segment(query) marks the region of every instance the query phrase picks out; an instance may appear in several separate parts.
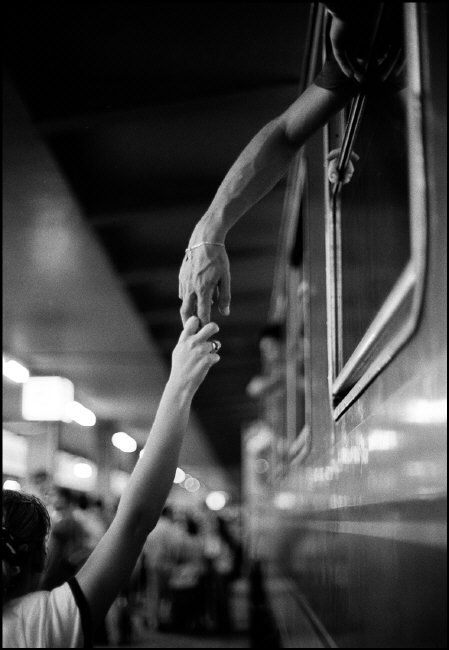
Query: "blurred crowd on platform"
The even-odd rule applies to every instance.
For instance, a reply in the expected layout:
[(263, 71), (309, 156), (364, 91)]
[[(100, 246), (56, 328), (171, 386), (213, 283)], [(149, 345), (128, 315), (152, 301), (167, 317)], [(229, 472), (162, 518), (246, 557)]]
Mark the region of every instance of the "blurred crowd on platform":
[[(211, 511), (206, 505), (189, 508), (166, 505), (155, 528), (148, 537), (130, 580), (113, 604), (104, 623), (99, 629), (94, 640), (96, 645), (130, 644), (142, 638), (152, 630), (190, 634), (227, 634), (235, 631), (230, 594), (232, 583), (242, 577), (242, 547), (239, 519), (225, 514)], [(34, 476), (33, 492), (43, 499), (49, 510), (52, 522), (46, 568), (40, 587), (48, 590), (60, 585), (77, 572), (100, 540), (113, 518), (118, 502), (112, 507), (93, 495), (53, 486), (50, 478), (44, 474)]]

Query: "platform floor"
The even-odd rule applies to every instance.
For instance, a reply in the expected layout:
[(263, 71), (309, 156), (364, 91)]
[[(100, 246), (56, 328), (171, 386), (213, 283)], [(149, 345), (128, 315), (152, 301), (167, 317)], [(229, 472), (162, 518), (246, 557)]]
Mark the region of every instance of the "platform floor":
[(172, 632), (164, 632), (154, 629), (147, 629), (140, 623), (133, 624), (132, 642), (128, 645), (116, 645), (112, 643), (106, 646), (100, 645), (95, 645), (96, 648), (110, 648), (114, 647), (121, 648), (250, 648), (248, 603), (249, 597), (247, 580), (242, 578), (233, 583), (230, 593), (230, 609), (233, 631), (227, 635), (208, 632), (201, 634), (191, 635)]
[(249, 640), (245, 635), (214, 636), (210, 635), (198, 636), (193, 636), (170, 633), (153, 632), (149, 632), (147, 638), (142, 639), (130, 646), (109, 646), (107, 647), (134, 648), (250, 648)]

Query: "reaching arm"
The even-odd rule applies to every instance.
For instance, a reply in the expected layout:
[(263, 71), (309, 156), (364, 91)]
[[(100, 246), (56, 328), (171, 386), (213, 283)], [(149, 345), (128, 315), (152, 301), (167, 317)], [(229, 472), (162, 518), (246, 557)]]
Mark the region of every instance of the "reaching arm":
[[(250, 208), (268, 193), (286, 172), (294, 156), (310, 135), (327, 122), (330, 116), (340, 109), (346, 103), (348, 96), (322, 88), (312, 84), (285, 112), (262, 128), (241, 153), (223, 180), (208, 210), (193, 230), (188, 247), (204, 242), (224, 243), (226, 235), (230, 229)], [(179, 296), (182, 301), (181, 316), (184, 323), (195, 312), (203, 324), (209, 322), (212, 300), (218, 296), (218, 305), (221, 313), (227, 315), (231, 299), (229, 261), (224, 247), (204, 244), (190, 251), (182, 263), (179, 278)]]
[(192, 398), (210, 368), (219, 360), (219, 356), (211, 351), (211, 342), (206, 340), (218, 331), (216, 323), (210, 323), (197, 332), (199, 324), (197, 317), (192, 317), (187, 322), (172, 356), (172, 370), (161, 399), (154, 423), (144, 449), (120, 501), (117, 513), (110, 527), (77, 575), (78, 582), (90, 606), (93, 621), (100, 622), (108, 610), (113, 600), (129, 578), (148, 534), (154, 528), (171, 487), (184, 434), (186, 430)]

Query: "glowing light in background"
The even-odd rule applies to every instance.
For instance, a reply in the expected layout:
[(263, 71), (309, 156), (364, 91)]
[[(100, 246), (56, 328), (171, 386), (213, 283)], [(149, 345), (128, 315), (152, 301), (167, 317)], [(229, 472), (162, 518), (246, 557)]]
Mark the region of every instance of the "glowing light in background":
[(406, 404), (405, 409), (405, 421), (410, 423), (423, 424), (444, 424), (447, 419), (447, 399), (416, 399)]
[(77, 401), (73, 401), (68, 403), (66, 407), (64, 421), (73, 421), (77, 423), (82, 426), (88, 426), (86, 427), (94, 426), (96, 422), (96, 417), (94, 413), (90, 410), (85, 407)]
[(120, 450), (126, 453), (131, 453), (137, 450), (137, 444), (135, 440), (125, 432), (116, 432), (111, 439), (114, 446)]
[(3, 356), (3, 375), (10, 380), (16, 383), (25, 383), (29, 378), (29, 372), (27, 368), (18, 362), (12, 359), (8, 359)]
[(290, 492), (281, 492), (275, 496), (274, 501), (275, 505), (279, 508), (283, 510), (291, 509), (295, 506), (296, 498), (294, 494)]
[(129, 481), (130, 475), (124, 471), (118, 470), (112, 470), (110, 476), (110, 490), (116, 497), (120, 497), (125, 489)]
[(349, 500), (346, 496), (337, 494), (331, 494), (330, 497), (330, 507), (333, 508), (339, 508), (347, 506), (349, 504)]
[(196, 478), (190, 477), (185, 480), (184, 485), (185, 489), (189, 492), (193, 493), (198, 491), (200, 488), (200, 483)]
[(54, 483), (62, 487), (89, 492), (96, 488), (98, 469), (95, 463), (87, 459), (61, 450), (56, 450), (54, 457)]
[(22, 399), (22, 415), (25, 420), (36, 421), (60, 421), (65, 420), (67, 407), (69, 403), (73, 402), (74, 396), (74, 388), (73, 384), (70, 380), (56, 376), (47, 376), (45, 377), (31, 377), (23, 384)]
[(363, 465), (368, 463), (369, 450), (363, 447), (355, 445), (343, 447), (338, 451), (338, 463), (345, 465)]
[(27, 474), (28, 467), (27, 462), (29, 442), (25, 436), (19, 435), (3, 428), (2, 437), (2, 456), (3, 474), (17, 477), (19, 479)]
[(404, 465), (404, 471), (407, 476), (420, 479), (438, 479), (439, 474), (440, 476), (441, 466), (437, 462), (429, 461), (410, 461)]
[(20, 491), (21, 490), (21, 486), (19, 482), (15, 481), (16, 480), (6, 479), (3, 485), (3, 489), (8, 490)]
[(186, 479), (186, 475), (184, 471), (180, 468), (177, 468), (175, 474), (173, 482), (176, 484), (180, 484), (181, 483)]
[(219, 491), (210, 492), (206, 498), (206, 504), (209, 509), (214, 511), (218, 511), (224, 508), (227, 502), (228, 496), (225, 492)]
[(79, 462), (73, 466), (73, 473), (77, 478), (86, 479), (91, 477), (93, 473), (93, 469), (92, 469), (91, 465), (85, 462)]
[(398, 446), (398, 436), (397, 432), (392, 430), (374, 429), (369, 433), (368, 438), (368, 449), (370, 452), (375, 451), (388, 451), (393, 449)]

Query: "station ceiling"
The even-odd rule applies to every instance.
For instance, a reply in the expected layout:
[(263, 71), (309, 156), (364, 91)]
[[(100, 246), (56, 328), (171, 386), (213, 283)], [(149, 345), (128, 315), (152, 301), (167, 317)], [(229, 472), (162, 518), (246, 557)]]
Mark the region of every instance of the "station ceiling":
[[(87, 223), (106, 252), (122, 288), (144, 326), (145, 333), (167, 363), (180, 331), (178, 271), (192, 228), (208, 206), (225, 173), (244, 146), (264, 124), (286, 109), (297, 93), (310, 4), (299, 2), (215, 3), (197, 2), (136, 2), (84, 3), (10, 2), (4, 5), (4, 58), (6, 69), (39, 133), (50, 150), (69, 185)], [(284, 189), (282, 182), (243, 218), (227, 238), (232, 278), (231, 314), (227, 319), (214, 315), (221, 328), (222, 358), (198, 393), (193, 407), (220, 462), (233, 473), (239, 471), (241, 427), (258, 416), (257, 404), (246, 395), (245, 387), (260, 368), (257, 336), (268, 315)], [(75, 313), (72, 328), (78, 327)]]

